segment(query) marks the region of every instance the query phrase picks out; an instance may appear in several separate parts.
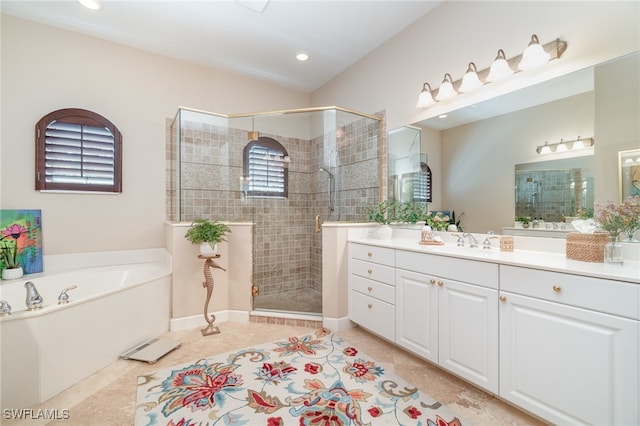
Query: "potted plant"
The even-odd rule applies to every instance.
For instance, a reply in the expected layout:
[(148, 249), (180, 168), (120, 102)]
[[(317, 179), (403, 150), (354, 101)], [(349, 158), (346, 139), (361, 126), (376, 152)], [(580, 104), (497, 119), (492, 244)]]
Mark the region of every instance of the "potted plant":
[(200, 253), (204, 256), (214, 256), (217, 252), (217, 245), (219, 242), (226, 241), (225, 235), (231, 232), (231, 230), (226, 224), (216, 221), (212, 221), (208, 219), (195, 219), (185, 234), (185, 238), (194, 244), (200, 244)]
[(22, 267), (18, 260), (18, 249), (16, 239), (12, 240), (6, 241), (0, 246), (0, 260), (2, 263), (2, 279), (14, 279), (22, 277), (24, 272)]
[(389, 224), (393, 222), (397, 221), (397, 203), (392, 200), (385, 200), (373, 205), (367, 206), (368, 218), (370, 220), (376, 222), (381, 225), (377, 231), (378, 239), (391, 239), (392, 234), (392, 230)]
[(520, 223), (523, 228), (528, 228), (529, 226), (529, 221), (530, 223), (529, 217), (522, 216), (518, 216), (517, 218), (516, 216), (516, 224)]

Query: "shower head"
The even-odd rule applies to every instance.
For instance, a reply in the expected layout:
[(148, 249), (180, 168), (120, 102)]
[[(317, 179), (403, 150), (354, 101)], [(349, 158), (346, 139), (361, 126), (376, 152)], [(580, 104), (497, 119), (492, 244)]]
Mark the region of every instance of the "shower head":
[(322, 167), (320, 167), (319, 170), (324, 172), (328, 174), (330, 178), (333, 178), (334, 176), (333, 174), (324, 168)]

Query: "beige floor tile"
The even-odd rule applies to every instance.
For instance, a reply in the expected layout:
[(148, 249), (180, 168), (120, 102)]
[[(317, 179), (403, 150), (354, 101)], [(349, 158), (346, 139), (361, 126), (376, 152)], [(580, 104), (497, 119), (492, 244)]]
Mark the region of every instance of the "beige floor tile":
[[(31, 420), (25, 421), (3, 420), (3, 425), (11, 426), (15, 425), (88, 426), (114, 426), (133, 425), (136, 393), (137, 377), (163, 368), (193, 361), (208, 356), (296, 336), (312, 333), (314, 329), (302, 327), (251, 322), (247, 323), (228, 322), (219, 324), (221, 334), (203, 337), (198, 329), (165, 333), (165, 337), (180, 341), (183, 345), (154, 364), (148, 364), (136, 361), (118, 360), (57, 396), (34, 408), (69, 409), (71, 418), (47, 422)], [(354, 328), (338, 334), (363, 352), (377, 360), (384, 369), (396, 374), (445, 405), (454, 413), (475, 425), (516, 425), (531, 426), (544, 424), (536, 419), (425, 361), (359, 328)]]

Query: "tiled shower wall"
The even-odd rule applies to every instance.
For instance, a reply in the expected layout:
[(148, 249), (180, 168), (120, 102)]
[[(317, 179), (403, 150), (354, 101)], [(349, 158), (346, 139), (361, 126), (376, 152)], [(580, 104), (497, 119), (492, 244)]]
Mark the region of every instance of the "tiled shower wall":
[[(338, 220), (338, 209), (342, 221), (366, 221), (366, 205), (378, 202), (380, 195), (380, 136), (379, 123), (369, 119), (360, 119), (338, 130), (338, 134), (330, 134), (307, 140), (270, 134), (261, 134), (275, 139), (285, 147), (291, 159), (289, 166), (289, 194), (288, 199), (244, 198), (240, 186), (240, 178), (243, 173), (243, 150), (248, 141), (248, 131), (195, 122), (182, 122), (181, 183), (181, 220), (188, 221), (201, 217), (225, 221), (254, 222), (254, 247), (253, 284), (258, 286), (262, 295), (274, 294), (289, 290), (309, 288), (321, 291), (321, 233), (315, 233), (315, 216), (320, 215), (321, 221)], [(339, 191), (337, 198), (340, 204), (333, 213), (329, 212), (327, 175), (319, 171), (325, 151), (324, 144), (337, 151), (339, 170), (336, 174)], [(176, 138), (169, 137), (167, 153), (168, 218), (175, 221), (175, 161), (177, 153)]]
[(563, 222), (565, 216), (575, 216), (575, 212), (582, 206), (583, 186), (582, 169), (572, 169), (570, 170), (547, 170), (520, 172), (516, 174), (516, 216), (527, 216), (533, 218), (541, 218), (548, 222)]

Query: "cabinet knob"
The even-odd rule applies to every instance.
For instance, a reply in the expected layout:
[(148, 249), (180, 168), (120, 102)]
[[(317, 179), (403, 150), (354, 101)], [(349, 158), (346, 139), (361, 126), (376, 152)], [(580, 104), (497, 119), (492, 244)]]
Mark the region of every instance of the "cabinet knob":
[(372, 287), (370, 286), (367, 288), (370, 293), (372, 291)]
[(367, 255), (369, 257), (373, 256), (372, 255), (372, 252), (368, 252)]
[(505, 302), (507, 300), (506, 296), (502, 295), (500, 297), (499, 295), (499, 299), (501, 302)]
[(372, 308), (372, 304), (369, 304), (367, 305), (370, 310)]
[(558, 285), (554, 285), (553, 287), (553, 291), (557, 293), (561, 291), (561, 287)]
[(443, 281), (439, 281), (437, 282), (438, 286), (443, 286), (444, 284), (444, 282)]
[(368, 269), (367, 273), (368, 271), (368, 274), (370, 274), (372, 273), (372, 269)]
[(434, 285), (436, 282), (436, 280), (434, 279), (430, 279), (429, 283), (432, 285)]

